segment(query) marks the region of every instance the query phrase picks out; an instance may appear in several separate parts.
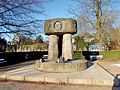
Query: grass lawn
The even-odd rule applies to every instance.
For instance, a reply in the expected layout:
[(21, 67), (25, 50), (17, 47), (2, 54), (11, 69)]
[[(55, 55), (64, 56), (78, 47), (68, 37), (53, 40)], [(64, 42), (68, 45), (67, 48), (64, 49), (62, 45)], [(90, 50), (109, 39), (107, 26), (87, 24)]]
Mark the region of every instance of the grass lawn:
[(120, 51), (104, 51), (100, 52), (101, 56), (102, 54), (104, 58), (103, 60), (107, 61), (120, 60)]
[(75, 51), (73, 55), (73, 58), (76, 59), (80, 59), (84, 57), (82, 54), (82, 51)]
[[(120, 51), (102, 51), (98, 53), (101, 55), (103, 55), (104, 59), (102, 60), (107, 61), (120, 60)], [(82, 55), (82, 51), (76, 51), (76, 53), (75, 51), (73, 55), (74, 59), (80, 59), (85, 57)]]

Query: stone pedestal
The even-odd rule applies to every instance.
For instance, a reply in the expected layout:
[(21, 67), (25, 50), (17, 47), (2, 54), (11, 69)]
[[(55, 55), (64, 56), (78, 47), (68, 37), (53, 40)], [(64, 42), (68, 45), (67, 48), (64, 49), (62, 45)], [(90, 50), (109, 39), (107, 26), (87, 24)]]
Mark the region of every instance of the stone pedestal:
[(71, 72), (75, 72), (82, 71), (86, 69), (87, 69), (87, 61), (85, 60), (81, 61), (83, 60), (77, 60), (73, 61), (68, 61), (68, 63), (53, 63), (52, 61), (41, 63), (39, 62), (41, 61), (36, 61), (35, 68), (35, 69), (46, 72), (58, 73), (61, 72), (61, 73), (64, 72), (64, 73)]
[(74, 59), (71, 57), (73, 56), (72, 53), (72, 35), (70, 34), (64, 34), (63, 37), (62, 52), (62, 58), (63, 56), (65, 61)]
[(48, 60), (52, 60), (53, 61), (54, 60), (55, 62), (58, 58), (58, 39), (57, 35), (50, 35), (49, 37), (49, 41), (48, 54)]

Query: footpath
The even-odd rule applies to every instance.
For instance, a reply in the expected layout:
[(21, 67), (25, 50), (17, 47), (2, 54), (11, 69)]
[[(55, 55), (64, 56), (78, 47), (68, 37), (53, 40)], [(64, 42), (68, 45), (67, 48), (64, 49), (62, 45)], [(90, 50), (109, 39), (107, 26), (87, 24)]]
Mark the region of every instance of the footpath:
[[(112, 62), (108, 64), (107, 62), (95, 61), (97, 62), (94, 62), (92, 66), (91, 66), (87, 69), (83, 71), (78, 72), (66, 73), (49, 73), (36, 70), (35, 71), (34, 64), (26, 65), (25, 65), (21, 67), (15, 68), (11, 70), (8, 70), (4, 71), (3, 69), (2, 73), (0, 68), (0, 80), (12, 80), (19, 81), (36, 82), (51, 83), (68, 84), (83, 84), (94, 85), (98, 85), (115, 86), (120, 87), (120, 76), (119, 78), (120, 72), (120, 67), (112, 66), (113, 63)], [(12, 67), (13, 66), (9, 67), (12, 68)], [(120, 63), (119, 61), (118, 63)]]

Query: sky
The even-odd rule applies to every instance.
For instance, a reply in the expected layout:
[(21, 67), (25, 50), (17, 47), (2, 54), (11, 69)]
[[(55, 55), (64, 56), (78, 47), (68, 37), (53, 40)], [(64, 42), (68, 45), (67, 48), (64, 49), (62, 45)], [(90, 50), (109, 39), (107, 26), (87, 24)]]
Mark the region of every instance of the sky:
[[(74, 16), (73, 15), (68, 13), (68, 9), (71, 7), (69, 6), (74, 4), (74, 6), (75, 6), (75, 2), (72, 0), (52, 0), (52, 2), (49, 2), (45, 3), (43, 7), (45, 8), (45, 15), (40, 18), (43, 20), (54, 18), (74, 18)], [(45, 40), (46, 36), (43, 34), (45, 33), (40, 34), (44, 37)], [(116, 9), (120, 9), (120, 5), (119, 7), (118, 5)], [(77, 7), (73, 7), (75, 8)], [(40, 17), (39, 15), (38, 17)]]
[[(45, 4), (45, 8), (46, 12), (45, 11), (46, 17), (45, 15), (44, 20), (54, 18), (74, 18), (74, 16), (72, 14), (68, 13), (68, 10), (72, 4), (74, 7), (72, 8), (76, 8), (75, 5), (76, 7), (75, 1), (71, 0), (53, 0), (53, 2), (48, 2), (50, 3)], [(120, 10), (120, 5), (119, 7), (118, 5), (113, 7), (110, 9), (115, 8), (116, 10)], [(42, 35), (45, 39), (45, 35), (43, 34)], [(118, 20), (119, 22), (120, 20), (120, 19)]]
[[(69, 14), (68, 11), (69, 8), (72, 3), (73, 3), (72, 0), (53, 0), (53, 2), (48, 2), (44, 7), (46, 11), (45, 12), (46, 15), (44, 16), (43, 20), (45, 20), (53, 18), (73, 18), (73, 15)], [(48, 39), (46, 35), (43, 34), (45, 33), (41, 34), (45, 40)]]
[(53, 2), (50, 2), (45, 5), (46, 12), (44, 13), (48, 15), (44, 18), (46, 19), (55, 18), (72, 18), (73, 16), (68, 13), (68, 9), (69, 7), (72, 3), (72, 1), (70, 0), (53, 0)]
[[(43, 7), (45, 8), (45, 13), (44, 11), (45, 15), (44, 15), (40, 18), (43, 20), (45, 20), (53, 18), (72, 18), (73, 16), (68, 13), (68, 9), (71, 4), (73, 3), (72, 0), (52, 0), (52, 2), (49, 2), (45, 3)], [(5, 34), (5, 40), (6, 38), (8, 42), (9, 41), (15, 36), (13, 35), (12, 34), (10, 39), (8, 36), (7, 38)], [(45, 40), (46, 38), (48, 36), (44, 35), (44, 33), (41, 33), (41, 35), (42, 35)], [(41, 16), (37, 16), (38, 18)]]

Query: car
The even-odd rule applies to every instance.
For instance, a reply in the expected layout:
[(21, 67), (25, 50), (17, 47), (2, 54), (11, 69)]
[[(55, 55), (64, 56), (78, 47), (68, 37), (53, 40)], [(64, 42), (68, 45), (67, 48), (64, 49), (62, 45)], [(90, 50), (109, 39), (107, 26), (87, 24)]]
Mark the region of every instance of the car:
[(0, 63), (6, 63), (7, 61), (6, 60), (2, 58), (1, 60), (0, 58)]
[(90, 45), (88, 49), (90, 51), (103, 51), (107, 49), (105, 46), (97, 44), (93, 45)]
[(102, 60), (103, 59), (103, 55), (90, 55), (90, 60)]

